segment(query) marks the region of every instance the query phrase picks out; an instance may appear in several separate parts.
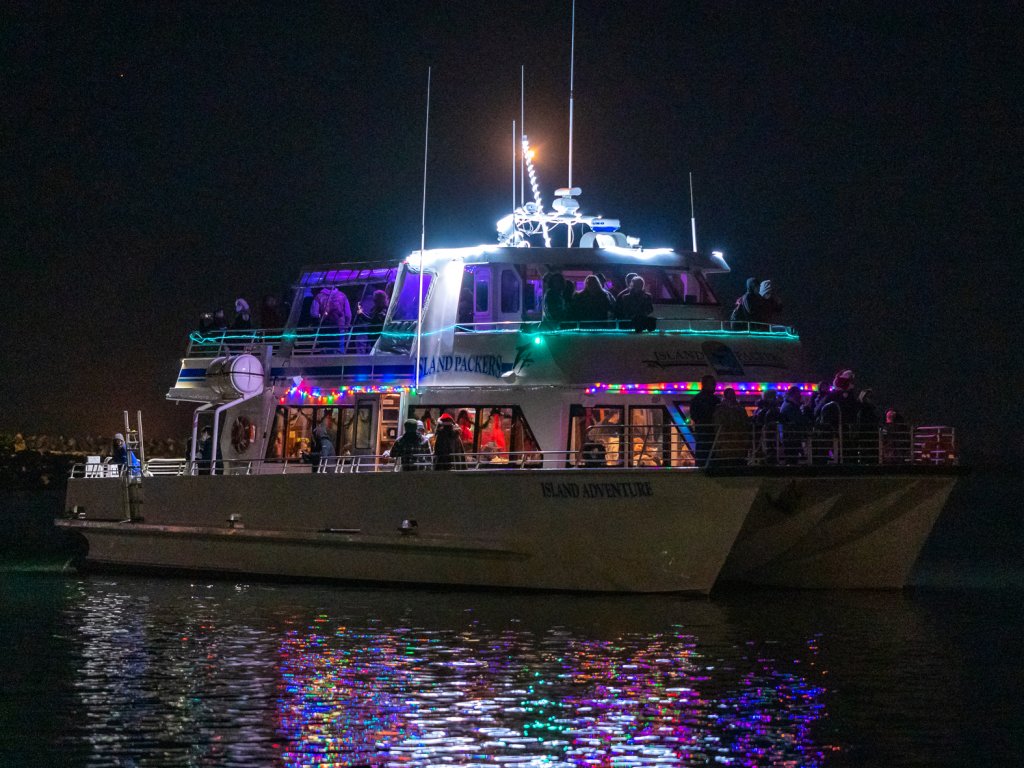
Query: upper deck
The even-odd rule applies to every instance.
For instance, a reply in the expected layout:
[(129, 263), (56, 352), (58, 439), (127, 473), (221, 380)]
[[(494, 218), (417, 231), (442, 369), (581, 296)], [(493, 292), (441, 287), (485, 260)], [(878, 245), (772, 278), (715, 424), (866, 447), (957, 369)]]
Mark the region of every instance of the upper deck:
[[(640, 247), (639, 240), (618, 231), (618, 220), (581, 216), (573, 196), (580, 190), (561, 189), (550, 214), (530, 202), (498, 223), (499, 244), (414, 251), (402, 260), (307, 266), (294, 286), (285, 328), (192, 332), (179, 381), (168, 397), (194, 400), (194, 393), (181, 391), (206, 374), (204, 361), (246, 354), (261, 358), (268, 381), (299, 377), (334, 383), (369, 382), (436, 385), (541, 384), (589, 385), (599, 381), (663, 381), (669, 373), (690, 380), (706, 373), (743, 378), (752, 374), (794, 381), (802, 368), (795, 329), (783, 324), (730, 321), (707, 277), (730, 271), (722, 253)], [(596, 276), (610, 303), (602, 320), (583, 315), (563, 317), (547, 314), (548, 278), (557, 275), (567, 307), (575, 311), (587, 280)], [(615, 297), (626, 291), (633, 276), (642, 277), (653, 308), (641, 329), (634, 318), (615, 315)]]

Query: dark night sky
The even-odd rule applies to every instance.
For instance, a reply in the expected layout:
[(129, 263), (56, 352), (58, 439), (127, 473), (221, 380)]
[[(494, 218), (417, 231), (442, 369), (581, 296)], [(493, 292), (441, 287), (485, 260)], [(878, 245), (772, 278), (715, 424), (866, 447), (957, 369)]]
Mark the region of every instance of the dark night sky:
[[(427, 224), (428, 247), (491, 242), (494, 222), (508, 209), (511, 121), (519, 115), (519, 63), (527, 65), (527, 130), (538, 149), (543, 194), (566, 182), (569, 2), (418, 2), (330, 3), (316, 9), (238, 4), (93, 5), (77, 10), (7, 9), (0, 34), (2, 196), (0, 302), (6, 319), (0, 430), (111, 433), (125, 408), (143, 408), (148, 434), (183, 433), (189, 410), (162, 401), (175, 376), (187, 333), (201, 311), (285, 287), (305, 262), (403, 256), (418, 245), (426, 67), (434, 66)], [(689, 246), (688, 170), (694, 171), (700, 245), (723, 250), (734, 271), (716, 284), (728, 302), (748, 275), (773, 278), (819, 375), (846, 366), (914, 419), (960, 426), (969, 458), (1005, 458), (1022, 454), (1022, 299), (1020, 154), (1024, 146), (1019, 38), (1023, 18), (1012, 4), (578, 2), (574, 175), (585, 211), (616, 216), (648, 246)]]

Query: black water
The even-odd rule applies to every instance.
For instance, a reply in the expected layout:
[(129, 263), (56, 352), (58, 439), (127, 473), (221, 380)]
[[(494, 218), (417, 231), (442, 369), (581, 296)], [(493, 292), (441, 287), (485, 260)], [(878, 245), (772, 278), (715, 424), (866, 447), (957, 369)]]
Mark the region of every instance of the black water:
[(968, 484), (929, 542), (915, 580), (933, 586), (900, 593), (719, 590), (709, 599), (504, 594), (141, 578), (61, 572), (66, 541), (32, 520), (61, 502), (56, 492), (4, 496), (5, 532), (0, 544), (0, 766), (531, 765), (1020, 766), (1024, 743), (1024, 592), (1020, 590), (1019, 508), (1006, 491)]

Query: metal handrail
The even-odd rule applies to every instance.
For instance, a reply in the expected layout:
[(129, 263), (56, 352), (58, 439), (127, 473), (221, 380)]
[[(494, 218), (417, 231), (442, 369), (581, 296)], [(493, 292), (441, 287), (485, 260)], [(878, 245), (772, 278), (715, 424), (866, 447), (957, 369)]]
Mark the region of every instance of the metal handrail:
[[(383, 330), (377, 326), (354, 325), (342, 331), (333, 326), (280, 329), (270, 329), (194, 331), (190, 334), (186, 357), (213, 357), (228, 354), (257, 353), (270, 346), (277, 350), (286, 349), (293, 355), (348, 354), (368, 354)], [(625, 320), (563, 321), (553, 328), (542, 321), (504, 321), (460, 323), (430, 333), (434, 334), (452, 330), (458, 333), (493, 334), (526, 333), (549, 335), (572, 333), (599, 334), (620, 334), (633, 332), (633, 322)], [(700, 334), (747, 335), (788, 338), (797, 338), (796, 331), (790, 326), (773, 324), (704, 319), (656, 318), (658, 325), (656, 333), (672, 335)]]
[(892, 424), (879, 427), (858, 425), (820, 425), (797, 427), (776, 422), (763, 425), (752, 424), (736, 430), (716, 429), (711, 443), (707, 449), (704, 465), (710, 467), (746, 466), (825, 465), (918, 465), (955, 465), (959, 463), (955, 429), (947, 426), (917, 426), (905, 424)]
[[(716, 429), (706, 449), (706, 458), (692, 435), (685, 435), (654, 464), (638, 460), (634, 445), (621, 445), (604, 453), (588, 453), (585, 446), (575, 450), (541, 451), (506, 451), (495, 454), (468, 453), (457, 464), (456, 471), (487, 471), (511, 468), (544, 471), (587, 468), (605, 471), (627, 471), (634, 468), (658, 467), (665, 470), (697, 470), (697, 457), (705, 468), (820, 465), (943, 466), (959, 464), (955, 428), (943, 426), (890, 425), (877, 429), (834, 429), (820, 426), (796, 428), (774, 423), (765, 426), (751, 425), (735, 431)], [(314, 459), (227, 459), (191, 462), (185, 459), (149, 459), (142, 468), (142, 476), (247, 475), (287, 474), (346, 474), (392, 472), (400, 469), (400, 463), (386, 455), (352, 455)], [(70, 478), (122, 477), (124, 466), (81, 462), (71, 466)], [(433, 457), (425, 456), (416, 469), (433, 470)]]

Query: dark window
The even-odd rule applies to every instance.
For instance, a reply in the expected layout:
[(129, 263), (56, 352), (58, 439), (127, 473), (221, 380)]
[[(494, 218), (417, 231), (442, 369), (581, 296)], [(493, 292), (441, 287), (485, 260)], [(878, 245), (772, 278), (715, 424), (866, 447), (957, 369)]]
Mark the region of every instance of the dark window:
[[(409, 354), (414, 344), (420, 307), (419, 290), (421, 274), (412, 270), (406, 270), (402, 276), (400, 287), (396, 287), (397, 295), (393, 297), (389, 316), (383, 332), (377, 343), (376, 349), (381, 352), (404, 354)], [(422, 276), (422, 306), (425, 311), (429, 303), (434, 275), (425, 271)]]
[(521, 282), (517, 273), (511, 269), (503, 269), (501, 275), (501, 309), (502, 313), (519, 313), (521, 304)]
[[(401, 289), (390, 318), (391, 322), (411, 321), (415, 324), (419, 315), (419, 302), (417, 296), (420, 283), (420, 273), (410, 270), (405, 273)], [(422, 307), (426, 308), (429, 299), (433, 276), (430, 272), (424, 272), (422, 276), (423, 293)]]

